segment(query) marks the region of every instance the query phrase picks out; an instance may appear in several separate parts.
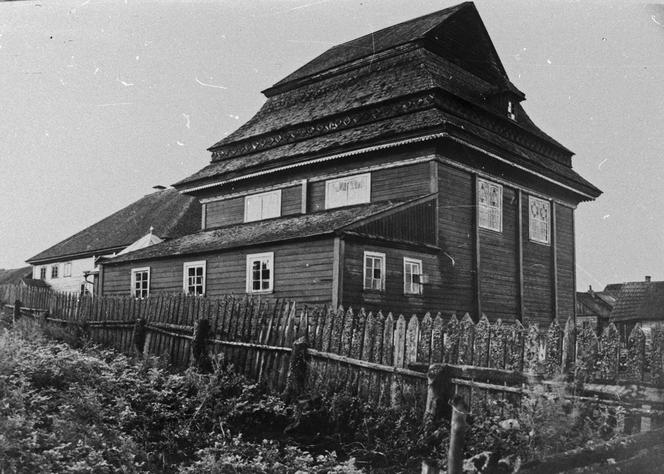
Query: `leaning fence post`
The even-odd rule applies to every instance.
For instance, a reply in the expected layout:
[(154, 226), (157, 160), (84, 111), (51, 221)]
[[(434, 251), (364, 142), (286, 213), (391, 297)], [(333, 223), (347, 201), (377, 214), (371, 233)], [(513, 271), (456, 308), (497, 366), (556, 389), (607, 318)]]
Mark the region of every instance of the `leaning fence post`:
[[(427, 436), (431, 434), (435, 431), (436, 425), (441, 418), (449, 416), (451, 407), (448, 403), (453, 393), (453, 389), (449, 367), (447, 364), (431, 364), (427, 373), (427, 398), (424, 419), (424, 430)], [(421, 474), (440, 474), (440, 468), (434, 460), (423, 459)]]
[(202, 370), (207, 370), (211, 368), (211, 363), (207, 354), (207, 340), (210, 330), (209, 320), (205, 318), (199, 320), (194, 324), (193, 337), (191, 345), (191, 356), (192, 364)]
[(145, 344), (146, 338), (146, 323), (144, 318), (137, 318), (134, 325), (133, 330), (132, 338), (133, 344), (135, 350), (138, 355), (142, 355), (144, 351)]
[(468, 406), (462, 397), (455, 397), (452, 406), (452, 413), (450, 431), (450, 443), (448, 453), (448, 474), (463, 474), (463, 453), (465, 436), (468, 426), (467, 420), (468, 410)]
[(288, 402), (295, 400), (300, 395), (304, 392), (306, 383), (307, 369), (306, 359), (308, 344), (305, 336), (297, 339), (293, 344), (289, 365), (285, 389), (282, 393), (282, 397)]
[(22, 304), (20, 300), (16, 299), (14, 303), (13, 319), (12, 323), (15, 324), (18, 319), (20, 319), (21, 315), (21, 306)]

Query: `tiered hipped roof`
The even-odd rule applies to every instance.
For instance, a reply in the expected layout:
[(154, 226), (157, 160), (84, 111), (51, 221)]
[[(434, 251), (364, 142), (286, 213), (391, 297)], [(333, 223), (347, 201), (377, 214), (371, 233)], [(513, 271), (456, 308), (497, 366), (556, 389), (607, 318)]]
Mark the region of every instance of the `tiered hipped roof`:
[[(509, 80), (477, 11), (471, 1), (460, 5), (395, 25), (329, 49), (264, 92), (268, 99), (260, 110), (247, 122), (234, 132), (211, 147), (212, 161), (207, 167), (174, 185), (181, 191), (190, 192), (224, 181), (318, 158), (411, 139), (441, 136), (464, 137), (470, 132), (483, 143), (528, 169), (545, 175), (592, 197), (598, 196), (601, 192), (571, 169), (571, 152), (539, 129), (530, 119), (519, 103), (526, 97)], [(513, 119), (507, 117), (507, 102), (512, 103)]]

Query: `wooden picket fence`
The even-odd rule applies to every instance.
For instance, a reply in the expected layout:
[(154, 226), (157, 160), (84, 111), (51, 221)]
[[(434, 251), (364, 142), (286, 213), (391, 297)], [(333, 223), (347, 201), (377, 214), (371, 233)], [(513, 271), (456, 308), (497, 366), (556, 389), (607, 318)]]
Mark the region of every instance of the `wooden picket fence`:
[(216, 299), (175, 295), (154, 295), (142, 300), (126, 297), (97, 297), (55, 293), (27, 287), (0, 286), (0, 299), (11, 306), (18, 299), (29, 314), (44, 315), (48, 324), (76, 327), (94, 341), (122, 351), (162, 356), (175, 365), (184, 366), (191, 363), (197, 325), (204, 319), (210, 330), (205, 334), (205, 352), (221, 354), (245, 375), (266, 383), (277, 391), (283, 391), (289, 380), (289, 363), (294, 342), (302, 337), (306, 344), (306, 388), (320, 392), (346, 392), (380, 404), (408, 404), (423, 410), (427, 394), (427, 370), (431, 364), (444, 363), (455, 368), (453, 381), (455, 393), (463, 395), (474, 408), (492, 397), (515, 399), (533, 392), (533, 384), (554, 391), (563, 377), (584, 385), (573, 397), (629, 407), (649, 424), (651, 414), (660, 415), (664, 404), (664, 330), (656, 327), (649, 345), (639, 325), (635, 327), (623, 348), (616, 327), (610, 324), (599, 338), (590, 328), (578, 330), (571, 320), (561, 327), (556, 320), (546, 329), (533, 324), (491, 322), (484, 316), (476, 323), (468, 316), (430, 314), (407, 316), (319, 307), (299, 309), (293, 301), (228, 297)]

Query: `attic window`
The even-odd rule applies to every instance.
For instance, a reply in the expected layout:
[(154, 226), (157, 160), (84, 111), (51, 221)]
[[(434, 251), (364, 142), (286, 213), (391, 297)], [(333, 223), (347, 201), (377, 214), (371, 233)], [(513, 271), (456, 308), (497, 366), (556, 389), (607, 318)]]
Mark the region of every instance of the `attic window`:
[(371, 176), (369, 172), (365, 174), (357, 175), (328, 180), (326, 182), (325, 208), (328, 209), (370, 202)]
[(516, 121), (516, 116), (514, 108), (513, 103), (510, 99), (507, 103), (507, 116), (512, 120)]
[(274, 191), (247, 196), (245, 198), (245, 212), (244, 221), (247, 222), (256, 221), (270, 218), (279, 217), (281, 214), (281, 190)]

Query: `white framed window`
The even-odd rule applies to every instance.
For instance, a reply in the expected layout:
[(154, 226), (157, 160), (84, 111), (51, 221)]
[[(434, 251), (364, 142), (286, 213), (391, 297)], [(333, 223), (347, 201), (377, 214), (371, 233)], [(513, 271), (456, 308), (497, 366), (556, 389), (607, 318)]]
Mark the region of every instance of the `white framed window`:
[(550, 202), (533, 196), (529, 196), (529, 237), (531, 241), (546, 244), (550, 244)]
[(51, 266), (51, 278), (53, 279), (57, 279), (59, 276), (59, 264), (54, 264), (52, 265)]
[(422, 260), (404, 257), (403, 261), (404, 289), (404, 294), (411, 295), (422, 295)]
[(46, 266), (42, 266), (39, 270), (40, 278), (42, 280), (46, 280), (47, 274), (47, 268)]
[(502, 185), (487, 181), (479, 178), (477, 182), (479, 222), (479, 227), (499, 232), (502, 232), (502, 217), (503, 189)]
[(144, 267), (142, 268), (135, 268), (131, 269), (131, 294), (136, 298), (144, 298), (149, 295), (150, 277), (150, 267)]
[(245, 197), (245, 203), (244, 222), (256, 221), (281, 216), (281, 190), (272, 191), (248, 196)]
[(370, 203), (371, 173), (363, 174), (328, 180), (326, 181), (325, 208), (327, 209), (357, 204)]
[(372, 290), (385, 291), (385, 265), (386, 259), (384, 253), (365, 251), (364, 254), (364, 269), (363, 273), (364, 277), (364, 281), (363, 288), (366, 290)]
[(274, 252), (268, 252), (264, 253), (247, 255), (246, 260), (246, 289), (247, 293), (254, 293), (269, 292), (273, 291), (274, 277)]
[(204, 295), (206, 290), (206, 261), (196, 261), (194, 262), (187, 262), (183, 264), (183, 288), (186, 295)]
[(63, 277), (71, 277), (72, 267), (72, 263), (70, 262), (65, 262), (63, 265)]

